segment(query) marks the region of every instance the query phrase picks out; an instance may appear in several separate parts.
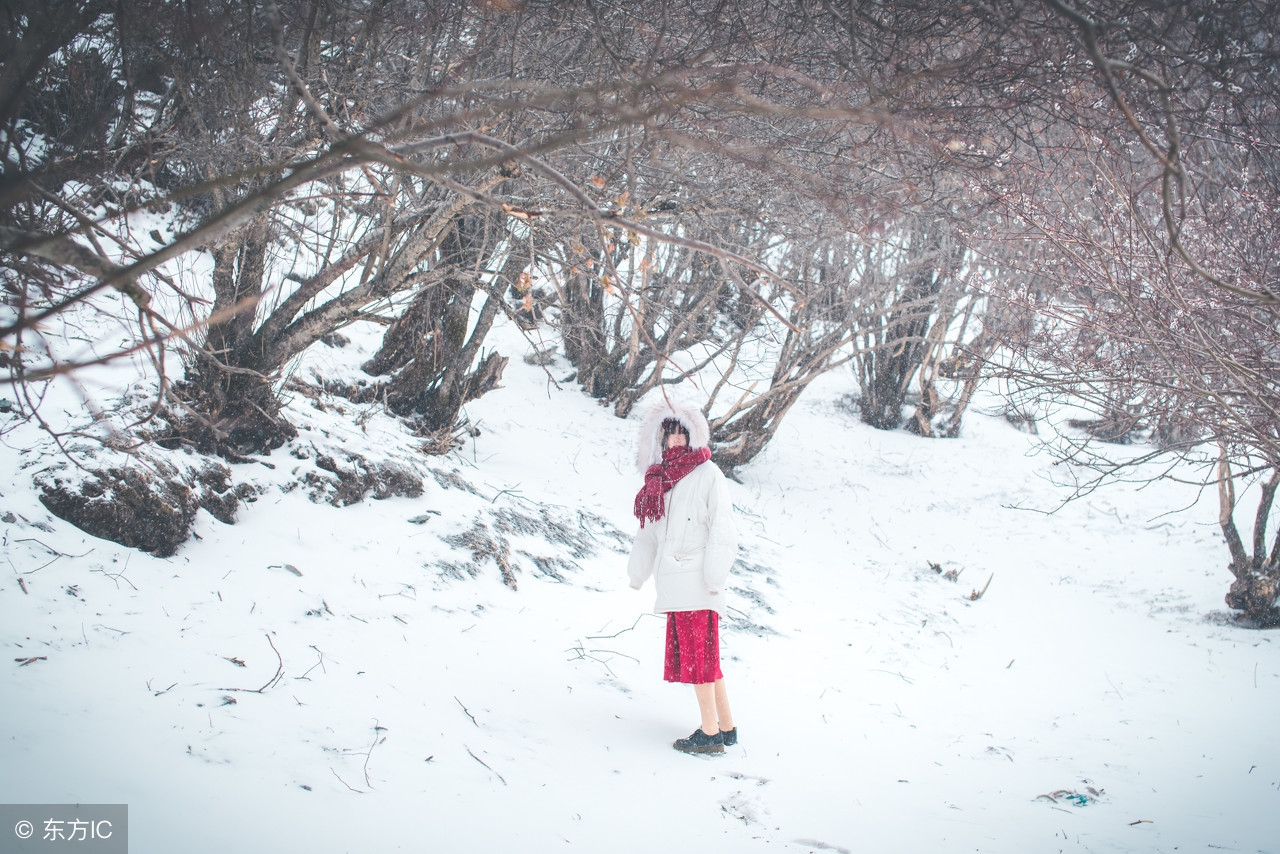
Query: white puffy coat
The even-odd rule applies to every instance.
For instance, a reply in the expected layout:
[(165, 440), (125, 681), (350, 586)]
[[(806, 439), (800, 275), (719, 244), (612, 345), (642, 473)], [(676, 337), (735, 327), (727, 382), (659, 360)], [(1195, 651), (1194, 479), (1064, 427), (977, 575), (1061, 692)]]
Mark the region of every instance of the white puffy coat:
[(712, 610), (724, 615), (725, 584), (737, 554), (738, 536), (724, 475), (714, 463), (706, 461), (680, 480), (665, 496), (665, 514), (661, 520), (646, 522), (636, 534), (628, 566), (631, 587), (638, 589), (652, 575), (657, 593), (654, 612)]

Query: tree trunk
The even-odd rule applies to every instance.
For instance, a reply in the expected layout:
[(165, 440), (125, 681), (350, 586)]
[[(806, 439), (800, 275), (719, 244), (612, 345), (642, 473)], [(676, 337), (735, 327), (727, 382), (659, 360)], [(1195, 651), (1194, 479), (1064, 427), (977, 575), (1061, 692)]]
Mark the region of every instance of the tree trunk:
[[(462, 406), (498, 386), (508, 360), (492, 352), (472, 368), (502, 303), (503, 283), (519, 272), (525, 262), (517, 253), (509, 253), (503, 268), (494, 277), (499, 283), (487, 288), (487, 296), (469, 336), (472, 305), (481, 289), (480, 280), (497, 244), (485, 217), (463, 216), (441, 245), (440, 280), (424, 286), (384, 336), (382, 347), (363, 367), (370, 375), (393, 375), (385, 387), (386, 406), (393, 412), (411, 421), (419, 433), (443, 439), (452, 434), (458, 423)], [(445, 450), (453, 443), (439, 440), (431, 446)]]
[(604, 308), (605, 290), (598, 277), (583, 273), (568, 275), (563, 293), (564, 301), (560, 330), (566, 358), (578, 369), (578, 381), (586, 394), (599, 399), (612, 399), (618, 389), (619, 373), (616, 354), (609, 354), (606, 339), (606, 326), (608, 322)]
[(939, 277), (932, 271), (920, 271), (898, 301), (901, 307), (894, 310), (886, 324), (886, 346), (870, 356), (870, 368), (863, 394), (861, 409), (861, 421), (879, 429), (893, 430), (902, 424), (902, 411), (910, 379), (919, 366), (933, 301), (940, 288)]
[(1269, 627), (1280, 625), (1280, 561), (1275, 560), (1280, 547), (1280, 534), (1276, 539), (1276, 546), (1268, 558), (1265, 547), (1267, 518), (1280, 480), (1280, 469), (1274, 471), (1272, 477), (1262, 485), (1262, 494), (1255, 519), (1253, 556), (1248, 553), (1233, 520), (1235, 497), (1231, 471), (1225, 447), (1222, 448), (1219, 462), (1219, 497), (1220, 503), (1219, 522), (1232, 557), (1229, 567), (1234, 579), (1225, 598), (1227, 605), (1233, 609), (1242, 611), (1260, 626)]
[(807, 382), (769, 392), (757, 401), (740, 417), (735, 419), (718, 419), (712, 424), (713, 442), (713, 460), (727, 472), (731, 472), (755, 458), (772, 439), (786, 414), (807, 386)]
[(201, 452), (233, 457), (245, 454), (267, 454), (296, 435), (296, 431), (282, 416), (272, 383), (279, 366), (266, 362), (253, 333), (256, 305), (262, 294), (270, 234), (264, 223), (258, 223), (215, 248), (213, 321), (208, 325), (204, 351), (195, 351), (185, 379), (175, 389), (177, 398), (187, 415), (176, 419), (171, 440), (192, 442)]
[(916, 372), (929, 348), (930, 319), (937, 308), (940, 294), (960, 253), (934, 225), (920, 225), (913, 237), (913, 245), (909, 247), (907, 283), (895, 297), (887, 318), (883, 319), (876, 335), (877, 346), (859, 356), (858, 365), (862, 396), (860, 409), (862, 421), (878, 429), (897, 429), (902, 423), (902, 410), (911, 378)]

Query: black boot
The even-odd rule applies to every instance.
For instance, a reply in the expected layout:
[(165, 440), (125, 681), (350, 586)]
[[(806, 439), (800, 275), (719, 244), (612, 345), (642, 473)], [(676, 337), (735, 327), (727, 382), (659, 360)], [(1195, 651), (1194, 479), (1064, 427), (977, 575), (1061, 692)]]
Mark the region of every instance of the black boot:
[(738, 734), (736, 727), (727, 731), (721, 731), (720, 733), (723, 745), (727, 747), (736, 745), (738, 740)]
[(691, 754), (716, 754), (724, 752), (722, 735), (719, 731), (714, 735), (708, 735), (699, 728), (686, 738), (677, 739), (673, 744), (674, 749)]

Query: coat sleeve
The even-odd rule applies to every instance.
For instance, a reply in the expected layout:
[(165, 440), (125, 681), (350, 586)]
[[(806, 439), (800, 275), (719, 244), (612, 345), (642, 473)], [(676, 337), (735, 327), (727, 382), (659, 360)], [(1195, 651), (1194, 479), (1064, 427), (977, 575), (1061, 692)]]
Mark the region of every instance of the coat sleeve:
[(709, 530), (704, 565), (704, 579), (709, 592), (716, 594), (723, 590), (731, 569), (737, 558), (739, 536), (733, 517), (733, 509), (724, 476), (717, 470), (707, 497), (708, 521)]
[(657, 551), (656, 524), (651, 523), (640, 528), (635, 536), (628, 564), (628, 573), (630, 586), (638, 590), (653, 573)]

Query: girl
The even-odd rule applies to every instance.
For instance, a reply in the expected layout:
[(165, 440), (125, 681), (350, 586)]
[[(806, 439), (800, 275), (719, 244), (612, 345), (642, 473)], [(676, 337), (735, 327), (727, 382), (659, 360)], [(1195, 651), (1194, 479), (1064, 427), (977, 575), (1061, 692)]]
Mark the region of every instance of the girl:
[(640, 431), (638, 463), (645, 479), (633, 505), (641, 526), (636, 535), (628, 566), (631, 587), (639, 589), (647, 578), (654, 576), (657, 596), (654, 612), (667, 614), (664, 679), (693, 684), (701, 717), (701, 727), (672, 745), (686, 753), (723, 753), (724, 746), (738, 743), (720, 664), (718, 626), (723, 609), (725, 583), (736, 557), (738, 538), (723, 474), (710, 459), (710, 434), (706, 418), (696, 406), (663, 401), (645, 417)]

